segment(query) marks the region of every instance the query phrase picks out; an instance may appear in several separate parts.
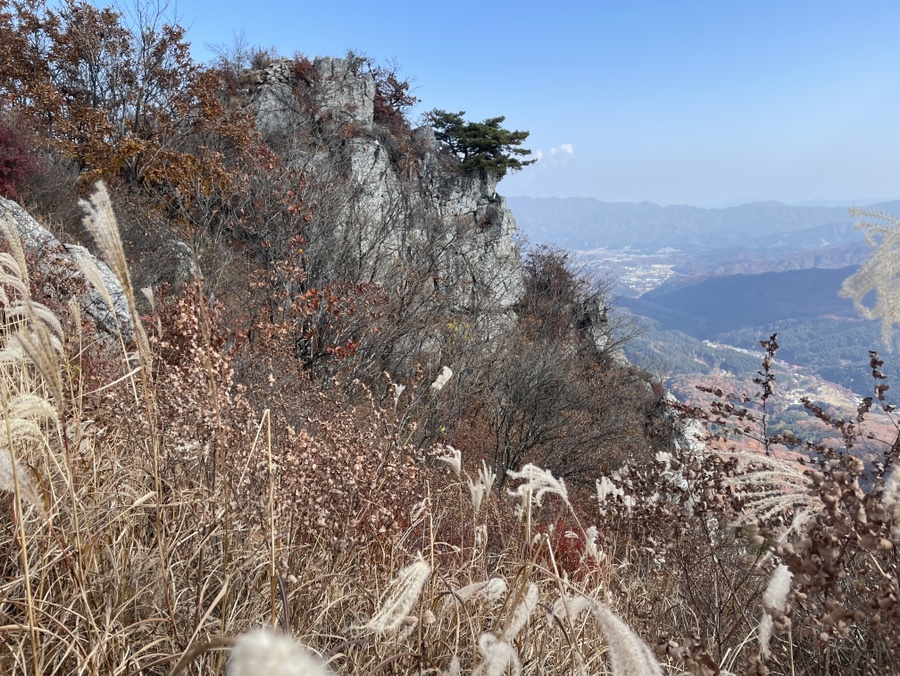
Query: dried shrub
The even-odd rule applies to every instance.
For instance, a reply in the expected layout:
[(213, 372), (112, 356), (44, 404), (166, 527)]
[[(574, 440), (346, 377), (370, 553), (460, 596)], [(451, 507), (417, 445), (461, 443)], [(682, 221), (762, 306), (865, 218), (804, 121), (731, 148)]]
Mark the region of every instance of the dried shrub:
[[(193, 475), (212, 483), (215, 472), (225, 470), (234, 495), (242, 495), (247, 518), (263, 519), (270, 509), (269, 480), (274, 481), (274, 503), (286, 546), (319, 541), (329, 542), (337, 550), (375, 538), (395, 538), (406, 524), (411, 505), (422, 498), (420, 470), (424, 454), (401, 441), (395, 417), (378, 405), (360, 385), (355, 402), (349, 406), (341, 389), (325, 390), (317, 386), (283, 339), (289, 333), (273, 329), (253, 343), (239, 339), (233, 344), (221, 324), (224, 318), (220, 308), (199, 297), (196, 287), (188, 286), (180, 298), (162, 308), (152, 320), (162, 331), (152, 339), (159, 365), (157, 386), (172, 395), (159, 402), (166, 438), (164, 459), (174, 468), (194, 468)], [(270, 431), (271, 468), (254, 425), (263, 425)], [(236, 384), (234, 363), (252, 360), (241, 371), (245, 385)]]
[(313, 62), (306, 56), (301, 53), (296, 53), (291, 65), (294, 78), (299, 83), (303, 83), (307, 86), (312, 85), (315, 81), (316, 77), (316, 73)]
[(28, 195), (31, 184), (41, 174), (42, 168), (36, 154), (37, 140), (24, 118), (14, 113), (5, 113), (0, 107), (0, 197), (20, 201)]

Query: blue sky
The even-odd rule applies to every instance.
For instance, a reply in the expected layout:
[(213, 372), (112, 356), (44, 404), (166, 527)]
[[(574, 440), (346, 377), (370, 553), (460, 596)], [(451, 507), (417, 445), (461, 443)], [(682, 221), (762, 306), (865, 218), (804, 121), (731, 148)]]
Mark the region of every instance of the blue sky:
[(179, 0), (177, 8), (199, 60), (211, 58), (204, 44), (231, 43), (233, 32), (243, 29), (249, 42), (287, 54), (342, 55), (350, 48), (379, 60), (396, 59), (415, 82), (421, 112), (434, 108), (465, 112), (472, 120), (505, 114), (507, 126), (532, 132), (526, 145), (543, 156), (539, 163), (505, 179), (499, 191), (508, 195), (595, 197), (607, 201), (643, 201), (719, 206), (755, 200), (856, 202), (900, 196), (900, 1), (882, 1), (694, 2), (690, 0), (595, 2), (502, 2), (459, 0), (452, 2), (283, 2), (225, 3), (206, 0)]

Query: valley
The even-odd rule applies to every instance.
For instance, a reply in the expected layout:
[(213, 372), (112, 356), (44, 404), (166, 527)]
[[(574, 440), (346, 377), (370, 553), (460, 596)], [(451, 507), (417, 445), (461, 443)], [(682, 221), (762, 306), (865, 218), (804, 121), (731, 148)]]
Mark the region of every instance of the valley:
[[(695, 405), (710, 401), (696, 386), (713, 384), (723, 390), (753, 399), (760, 389), (753, 381), (764, 355), (758, 341), (777, 333), (780, 346), (775, 364), (776, 394), (769, 412), (774, 430), (791, 432), (816, 443), (841, 443), (840, 435), (803, 406), (804, 397), (840, 419), (852, 420), (861, 401), (874, 392), (869, 350), (884, 353), (886, 382), (900, 383), (900, 365), (880, 339), (880, 324), (862, 319), (851, 301), (838, 295), (842, 284), (872, 252), (855, 227), (846, 208), (794, 207), (767, 202), (720, 210), (601, 203), (595, 200), (511, 200), (518, 222), (529, 241), (567, 247), (587, 278), (608, 286), (615, 311), (640, 324), (640, 334), (623, 347), (628, 360), (652, 373), (683, 403)], [(887, 415), (870, 413), (868, 431), (876, 438), (890, 438), (894, 428)], [(888, 213), (900, 213), (900, 201), (871, 207)], [(881, 442), (868, 440), (860, 443), (876, 446)], [(595, 228), (589, 226), (591, 217), (598, 220)], [(763, 225), (747, 224), (754, 217)]]

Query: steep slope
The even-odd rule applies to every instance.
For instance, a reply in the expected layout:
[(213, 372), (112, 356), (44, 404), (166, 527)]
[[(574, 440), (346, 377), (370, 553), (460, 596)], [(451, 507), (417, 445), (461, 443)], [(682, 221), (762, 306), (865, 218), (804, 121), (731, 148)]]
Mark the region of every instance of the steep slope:
[(466, 174), (446, 164), (430, 128), (415, 129), (402, 142), (375, 120), (375, 86), (372, 75), (359, 70), (350, 59), (316, 58), (305, 80), (297, 74), (293, 60), (276, 60), (264, 70), (244, 74), (245, 94), (250, 98), (262, 132), (309, 178), (307, 201), (311, 203), (308, 274), (329, 279), (349, 278), (389, 285), (399, 283), (398, 269), (414, 275), (461, 310), (490, 306), (505, 314), (523, 294), (521, 259), (515, 238), (516, 224), (504, 198), (496, 193), (497, 176)]

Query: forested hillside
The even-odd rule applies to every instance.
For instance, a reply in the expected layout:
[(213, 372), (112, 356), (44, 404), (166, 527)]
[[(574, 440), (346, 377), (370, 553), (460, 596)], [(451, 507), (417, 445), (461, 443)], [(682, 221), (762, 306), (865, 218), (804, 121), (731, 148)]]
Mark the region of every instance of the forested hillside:
[(713, 339), (725, 332), (746, 327), (767, 327), (783, 320), (796, 319), (812, 319), (827, 316), (855, 319), (857, 314), (852, 302), (838, 295), (843, 282), (856, 268), (833, 269), (814, 269), (710, 278), (696, 284), (673, 291), (650, 292), (637, 299), (623, 299), (621, 304), (637, 314), (661, 321), (666, 328), (678, 329), (702, 339)]

